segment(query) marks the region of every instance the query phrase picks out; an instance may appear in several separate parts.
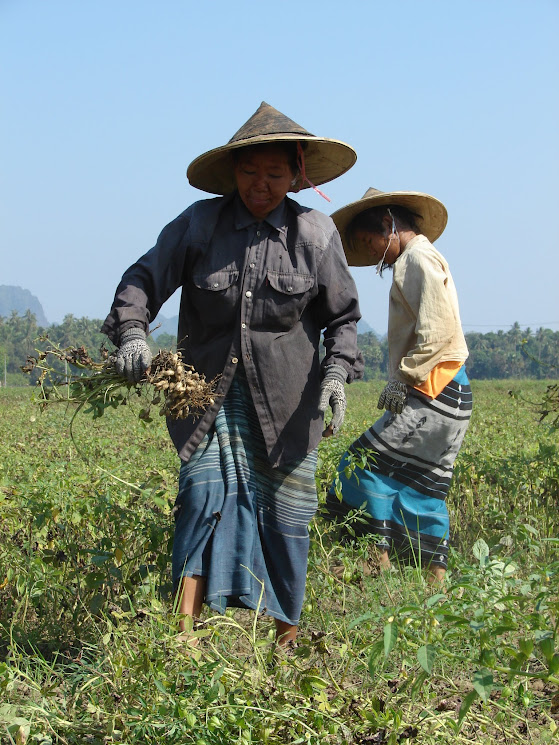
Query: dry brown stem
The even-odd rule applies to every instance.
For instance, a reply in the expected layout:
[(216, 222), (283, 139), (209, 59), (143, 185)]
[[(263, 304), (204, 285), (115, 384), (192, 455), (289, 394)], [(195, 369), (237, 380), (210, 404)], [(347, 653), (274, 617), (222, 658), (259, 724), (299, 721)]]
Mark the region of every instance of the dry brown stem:
[[(149, 422), (151, 406), (159, 406), (159, 414), (176, 419), (202, 415), (207, 408), (215, 403), (215, 391), (218, 378), (209, 382), (190, 365), (184, 363), (180, 352), (161, 350), (154, 356), (151, 366), (137, 384), (117, 374), (113, 356), (109, 356), (107, 350), (101, 350), (102, 361), (95, 362), (84, 347), (70, 347), (63, 349), (53, 345), (34, 356), (30, 356), (22, 370), (28, 373), (38, 371), (38, 402), (43, 407), (53, 402), (75, 403), (79, 408), (88, 403), (94, 417), (101, 416), (105, 409), (127, 403), (133, 393), (147, 399), (146, 406), (140, 411), (139, 417)], [(56, 359), (80, 370), (78, 374), (58, 371)]]

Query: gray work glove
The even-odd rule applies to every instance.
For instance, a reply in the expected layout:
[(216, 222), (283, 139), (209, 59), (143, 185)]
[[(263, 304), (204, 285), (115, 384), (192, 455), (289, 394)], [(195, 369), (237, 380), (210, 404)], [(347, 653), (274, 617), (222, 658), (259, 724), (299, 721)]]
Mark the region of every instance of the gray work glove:
[(405, 383), (395, 380), (393, 380), (388, 382), (379, 398), (378, 404), (378, 408), (381, 409), (385, 408), (395, 414), (401, 414), (408, 398), (408, 387)]
[(330, 423), (323, 433), (323, 435), (336, 434), (343, 422), (347, 404), (345, 395), (344, 384), (347, 379), (347, 371), (341, 366), (335, 364), (326, 367), (324, 377), (321, 384), (319, 406), (319, 410), (324, 413), (329, 405), (332, 410), (332, 418)]
[(121, 334), (119, 341), (119, 348), (116, 354), (115, 364), (115, 368), (118, 374), (126, 378), (131, 382), (139, 382), (146, 370), (150, 367), (152, 359), (152, 353), (146, 341), (146, 335), (143, 329), (136, 327), (128, 329)]

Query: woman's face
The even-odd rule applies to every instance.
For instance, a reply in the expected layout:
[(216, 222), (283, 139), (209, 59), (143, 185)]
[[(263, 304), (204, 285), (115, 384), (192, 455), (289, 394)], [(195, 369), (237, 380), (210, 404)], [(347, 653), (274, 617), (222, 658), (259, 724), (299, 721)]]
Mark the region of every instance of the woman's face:
[(379, 233), (375, 233), (360, 229), (356, 229), (352, 235), (352, 241), (356, 249), (361, 253), (365, 253), (371, 257), (371, 264), (377, 264), (384, 257), (384, 263), (388, 265), (392, 265), (398, 257), (400, 252), (400, 242), (394, 234), (391, 239)]
[(294, 176), (290, 166), (287, 153), (280, 148), (271, 146), (266, 148), (242, 150), (235, 166), (235, 178), (239, 194), (243, 202), (251, 214), (258, 219), (263, 219), (280, 204), (291, 187)]

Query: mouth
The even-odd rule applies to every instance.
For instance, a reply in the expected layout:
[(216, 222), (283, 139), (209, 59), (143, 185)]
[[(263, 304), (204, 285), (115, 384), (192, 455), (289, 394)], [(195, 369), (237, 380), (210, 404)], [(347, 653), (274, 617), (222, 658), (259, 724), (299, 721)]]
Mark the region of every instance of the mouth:
[(249, 195), (249, 201), (255, 205), (264, 205), (268, 203), (269, 201), (269, 197), (267, 196), (257, 196)]

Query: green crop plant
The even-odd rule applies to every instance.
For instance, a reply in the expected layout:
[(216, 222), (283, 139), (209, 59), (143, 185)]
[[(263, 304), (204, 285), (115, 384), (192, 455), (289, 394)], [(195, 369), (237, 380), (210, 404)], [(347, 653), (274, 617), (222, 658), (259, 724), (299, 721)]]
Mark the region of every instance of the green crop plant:
[[(201, 641), (193, 653), (185, 649), (171, 603), (170, 560), (178, 463), (161, 417), (140, 420), (141, 400), (133, 395), (127, 406), (109, 407), (96, 419), (82, 411), (74, 419), (72, 440), (68, 426), (74, 411), (63, 404), (41, 412), (28, 389), (0, 389), (0, 464), (0, 744), (5, 745), (131, 745), (135, 743), (182, 745), (312, 743), (330, 745), (438, 745), (551, 743), (559, 739), (559, 657), (557, 629), (559, 611), (557, 487), (557, 434), (523, 400), (540, 400), (549, 381), (514, 382), (522, 396), (508, 396), (508, 382), (473, 381), (475, 408), (448, 498), (453, 542), (444, 590), (429, 585), (418, 566), (400, 566), (393, 572), (379, 572), (374, 537), (350, 536), (341, 544), (338, 530), (319, 513), (312, 524), (307, 589), (297, 646), (283, 654), (276, 646), (270, 618), (238, 609), (220, 617), (206, 613), (193, 631)], [(341, 434), (320, 444), (317, 484), (321, 503), (333, 482), (340, 457), (355, 438), (377, 418), (376, 402), (383, 383), (374, 381), (349, 385), (347, 418)]]

